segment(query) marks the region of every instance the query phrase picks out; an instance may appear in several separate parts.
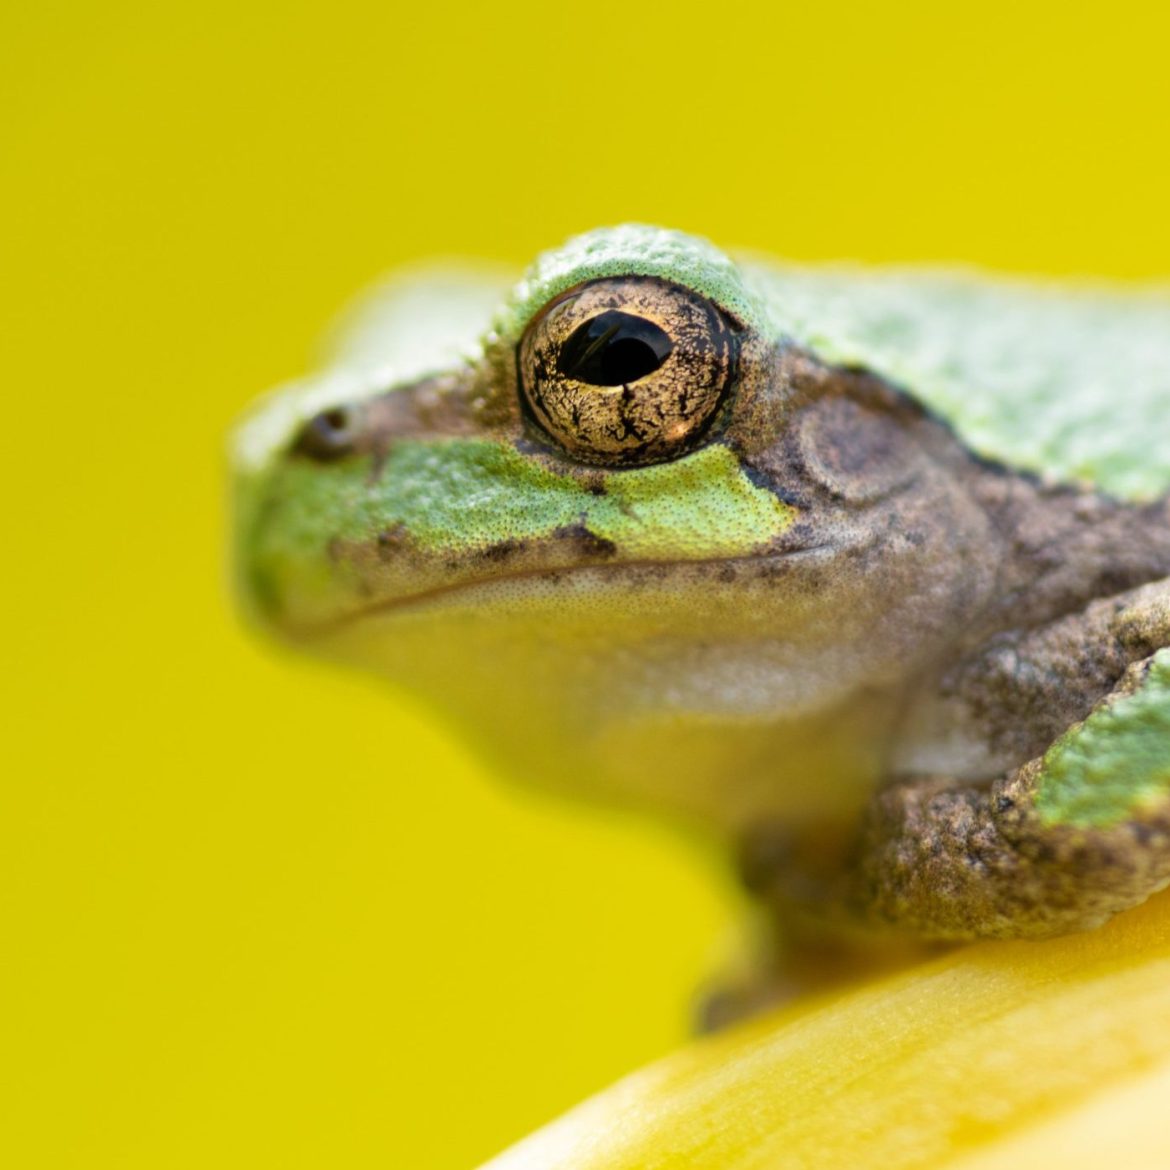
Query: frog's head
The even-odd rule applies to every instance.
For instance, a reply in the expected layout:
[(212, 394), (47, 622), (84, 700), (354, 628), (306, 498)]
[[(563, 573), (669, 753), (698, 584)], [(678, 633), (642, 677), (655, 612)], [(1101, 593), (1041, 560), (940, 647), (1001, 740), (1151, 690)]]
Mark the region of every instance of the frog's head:
[[(275, 399), (244, 424), (237, 446), (241, 573), (254, 611), (282, 635), (330, 656), (359, 661), (432, 698), (478, 740), (534, 779), (648, 794), (733, 821), (743, 818), (725, 784), (729, 771), (753, 773), (779, 752), (798, 765), (829, 726), (882, 724), (883, 691), (905, 676), (924, 637), (953, 617), (950, 582), (979, 573), (956, 556), (939, 556), (947, 526), (970, 521), (939, 451), (938, 429), (902, 396), (864, 376), (826, 367), (788, 341), (774, 311), (730, 260), (705, 242), (660, 229), (625, 227), (588, 234), (541, 258), (495, 312), (471, 357), (399, 380), (363, 358), (341, 359), (331, 373)], [(431, 296), (408, 317), (383, 322), (408, 345), (442, 330), (444, 298)], [(838, 733), (846, 769), (873, 748), (874, 735)]]

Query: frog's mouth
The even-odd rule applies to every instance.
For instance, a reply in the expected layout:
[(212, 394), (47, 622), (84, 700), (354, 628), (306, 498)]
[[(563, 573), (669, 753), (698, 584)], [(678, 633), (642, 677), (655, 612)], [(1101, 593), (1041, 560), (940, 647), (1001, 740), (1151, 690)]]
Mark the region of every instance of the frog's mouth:
[(295, 636), (313, 637), (373, 619), (403, 612), (445, 608), (479, 609), (488, 612), (521, 608), (534, 599), (570, 608), (620, 604), (634, 598), (644, 601), (665, 596), (707, 598), (719, 593), (732, 597), (766, 582), (771, 591), (787, 592), (785, 582), (794, 588), (815, 589), (808, 576), (819, 566), (828, 567), (837, 551), (832, 544), (824, 543), (739, 558), (578, 563), (560, 567), (540, 567), (476, 576), (357, 603), (319, 622), (298, 624), (290, 627)]
[(432, 559), (401, 543), (396, 558), (387, 556), (385, 541), (370, 546), (331, 544), (330, 558), (335, 574), (324, 592), (282, 586), (259, 573), (250, 588), (264, 622), (294, 641), (313, 641), (366, 623), (426, 612), (449, 611), (479, 614), (488, 621), (537, 609), (548, 617), (557, 613), (601, 613), (622, 607), (650, 608), (683, 606), (694, 611), (740, 604), (740, 597), (766, 587), (771, 597), (801, 593), (812, 596), (829, 581), (828, 569), (839, 549), (829, 542), (763, 549), (754, 555), (700, 559), (625, 559), (587, 533), (572, 531), (558, 534), (558, 540), (533, 549), (511, 546), (445, 559), (437, 569)]

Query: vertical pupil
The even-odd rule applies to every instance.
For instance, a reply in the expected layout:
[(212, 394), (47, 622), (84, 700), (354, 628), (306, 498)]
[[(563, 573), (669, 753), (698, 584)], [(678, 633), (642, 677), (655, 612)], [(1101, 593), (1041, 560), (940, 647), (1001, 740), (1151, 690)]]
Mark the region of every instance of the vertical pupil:
[(557, 358), (558, 372), (565, 377), (597, 386), (616, 386), (637, 380), (658, 369), (672, 352), (673, 344), (668, 334), (652, 321), (616, 310), (609, 310), (581, 324), (562, 345)]

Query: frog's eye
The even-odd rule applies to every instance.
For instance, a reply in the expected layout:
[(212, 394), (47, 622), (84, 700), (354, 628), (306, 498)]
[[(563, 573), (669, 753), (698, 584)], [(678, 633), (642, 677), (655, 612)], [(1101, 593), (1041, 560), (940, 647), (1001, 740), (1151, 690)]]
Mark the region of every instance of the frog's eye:
[(609, 278), (581, 285), (552, 301), (529, 325), (518, 348), (522, 397), (530, 418), (569, 455), (584, 462), (614, 466), (631, 466), (667, 461), (694, 447), (710, 426), (735, 376), (738, 328), (716, 305), (688, 289), (650, 277)]

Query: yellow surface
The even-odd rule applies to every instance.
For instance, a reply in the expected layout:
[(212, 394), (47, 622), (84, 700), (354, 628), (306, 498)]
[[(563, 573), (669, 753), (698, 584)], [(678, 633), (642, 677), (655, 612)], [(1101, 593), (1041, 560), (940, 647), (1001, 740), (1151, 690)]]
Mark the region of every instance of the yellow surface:
[(683, 1036), (687, 998), (735, 907), (692, 849), (639, 824), (527, 801), (499, 787), (416, 710), (369, 684), (278, 657), (237, 630), (226, 596), (220, 450), (228, 423), (255, 391), (303, 369), (325, 319), (361, 284), (395, 263), (437, 253), (476, 253), (517, 263), (578, 228), (635, 217), (794, 257), (962, 258), (1019, 271), (1170, 274), (1167, 7), (1160, 3), (1076, 9), (1063, 4), (699, 6), (236, 4), (197, 4), (9, 5), (0, 20), (0, 163), (4, 537), (4, 753), (0, 826), (0, 1163), (23, 1167), (469, 1167)]
[(733, 1033), (697, 1043), (630, 1077), (525, 1142), (483, 1170), (780, 1170), (817, 1166), (818, 1170), (1024, 1170), (1112, 1165), (1138, 1168), (1170, 1165), (1164, 1095), (1170, 1083), (1170, 902), (1164, 897), (1094, 932), (1040, 944), (1001, 943), (978, 946), (829, 1000), (799, 1003)]

